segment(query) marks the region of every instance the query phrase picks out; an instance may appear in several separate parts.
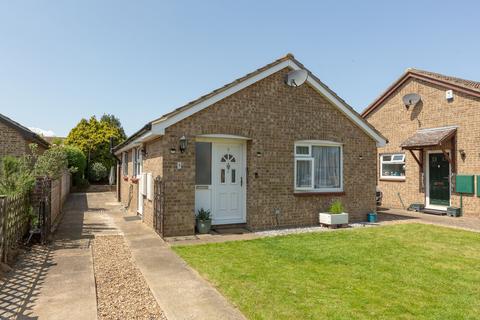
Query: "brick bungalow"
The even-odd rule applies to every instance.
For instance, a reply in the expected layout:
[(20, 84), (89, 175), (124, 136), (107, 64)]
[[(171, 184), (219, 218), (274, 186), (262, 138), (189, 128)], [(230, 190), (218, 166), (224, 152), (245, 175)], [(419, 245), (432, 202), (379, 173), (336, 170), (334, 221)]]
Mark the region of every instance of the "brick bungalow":
[(22, 156), (30, 151), (29, 144), (33, 143), (37, 144), (39, 153), (43, 153), (49, 147), (49, 143), (32, 131), (4, 115), (0, 114), (0, 157), (7, 155), (18, 156)]
[[(480, 216), (480, 199), (474, 192), (474, 175), (480, 175), (480, 155), (479, 151), (480, 135), (480, 82), (466, 80), (431, 72), (414, 69), (409, 69), (368, 107), (363, 111), (362, 116), (390, 141), (386, 146), (378, 148), (378, 185), (383, 194), (382, 206), (394, 208), (406, 208), (411, 204), (416, 203), (426, 205), (426, 211), (443, 214), (448, 206), (463, 207), (464, 215)], [(461, 189), (466, 187), (471, 190), (463, 195), (463, 205), (456, 187), (457, 179), (461, 179)]]
[[(141, 214), (144, 222), (166, 236), (194, 234), (195, 214), (200, 208), (211, 210), (214, 225), (243, 224), (252, 230), (286, 226), (318, 225), (318, 212), (326, 210), (333, 199), (340, 199), (353, 220), (363, 220), (367, 212), (375, 209), (376, 167), (376, 148), (384, 146), (386, 140), (345, 102), (289, 54), (286, 56), (149, 123), (113, 150), (121, 161), (119, 169), (118, 197), (129, 210)], [(295, 87), (287, 85), (285, 80), (288, 73), (299, 69), (305, 70), (308, 77), (304, 84)], [(162, 177), (162, 192), (154, 193), (154, 177)]]

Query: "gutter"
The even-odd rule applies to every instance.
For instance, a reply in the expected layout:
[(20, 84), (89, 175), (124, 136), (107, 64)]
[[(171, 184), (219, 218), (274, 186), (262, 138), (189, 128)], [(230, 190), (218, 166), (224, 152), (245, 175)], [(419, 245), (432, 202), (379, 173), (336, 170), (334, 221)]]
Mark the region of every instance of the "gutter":
[(118, 151), (132, 142), (137, 138), (145, 133), (150, 131), (152, 126), (151, 123), (146, 124), (146, 125), (136, 132), (129, 137), (123, 142), (112, 148), (111, 149), (112, 154), (113, 154)]

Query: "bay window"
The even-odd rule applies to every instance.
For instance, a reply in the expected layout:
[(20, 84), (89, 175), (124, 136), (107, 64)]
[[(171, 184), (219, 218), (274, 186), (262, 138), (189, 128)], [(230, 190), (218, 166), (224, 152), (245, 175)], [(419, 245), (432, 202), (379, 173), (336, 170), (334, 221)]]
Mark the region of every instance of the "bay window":
[(400, 154), (386, 154), (380, 155), (380, 177), (384, 179), (401, 180), (405, 180), (405, 154), (398, 153)]
[(343, 191), (343, 164), (342, 145), (338, 143), (326, 141), (305, 141), (295, 143), (295, 190), (301, 191), (322, 192), (339, 192)]

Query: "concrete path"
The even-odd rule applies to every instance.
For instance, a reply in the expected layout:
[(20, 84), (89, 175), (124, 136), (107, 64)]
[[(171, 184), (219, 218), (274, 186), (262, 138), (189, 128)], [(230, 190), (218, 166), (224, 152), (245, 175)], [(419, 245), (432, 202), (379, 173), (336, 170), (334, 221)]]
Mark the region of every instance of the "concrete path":
[[(243, 315), (222, 296), (212, 285), (203, 279), (172, 251), (168, 245), (151, 229), (135, 216), (122, 214), (116, 211), (110, 213), (118, 227), (124, 236), (130, 248), (137, 265), (143, 274), (155, 298), (169, 320), (180, 319), (245, 319)], [(106, 199), (112, 194), (105, 194)]]
[(379, 223), (383, 225), (403, 223), (420, 223), (431, 224), (460, 229), (471, 231), (480, 232), (480, 219), (473, 217), (456, 217), (440, 216), (418, 212), (409, 211), (400, 209), (392, 209), (382, 208), (378, 213)]
[(222, 296), (211, 284), (204, 280), (171, 250), (169, 246), (151, 229), (146, 226), (137, 216), (125, 214), (119, 203), (115, 201), (114, 194), (110, 192), (71, 194), (64, 208), (64, 215), (55, 235), (53, 244), (47, 247), (37, 246), (24, 255), (4, 280), (0, 280), (0, 319), (97, 319), (96, 295), (91, 242), (95, 236), (109, 234), (122, 234), (130, 248), (137, 266), (142, 273), (155, 298), (169, 320), (180, 319), (244, 319), (243, 315)]
[(45, 273), (45, 279), (39, 291), (38, 299), (32, 309), (32, 313), (40, 319), (97, 319), (95, 282), (91, 244), (95, 235), (104, 234), (118, 234), (118, 230), (115, 226), (112, 219), (107, 213), (109, 209), (105, 204), (100, 194), (92, 193), (90, 194), (71, 194), (64, 208), (64, 215), (55, 235), (53, 243), (50, 247), (51, 266)]

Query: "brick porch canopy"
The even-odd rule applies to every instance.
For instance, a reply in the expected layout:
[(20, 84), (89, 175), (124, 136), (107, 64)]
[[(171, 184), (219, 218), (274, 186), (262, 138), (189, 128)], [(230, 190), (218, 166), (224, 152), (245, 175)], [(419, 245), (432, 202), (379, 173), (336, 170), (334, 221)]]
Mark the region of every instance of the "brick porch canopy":
[(406, 140), (400, 145), (402, 149), (409, 150), (419, 150), (427, 147), (442, 146), (444, 142), (445, 142), (452, 138), (456, 132), (457, 128), (455, 127), (441, 127), (443, 128), (438, 128), (422, 129), (417, 131), (414, 135), (410, 137)]

